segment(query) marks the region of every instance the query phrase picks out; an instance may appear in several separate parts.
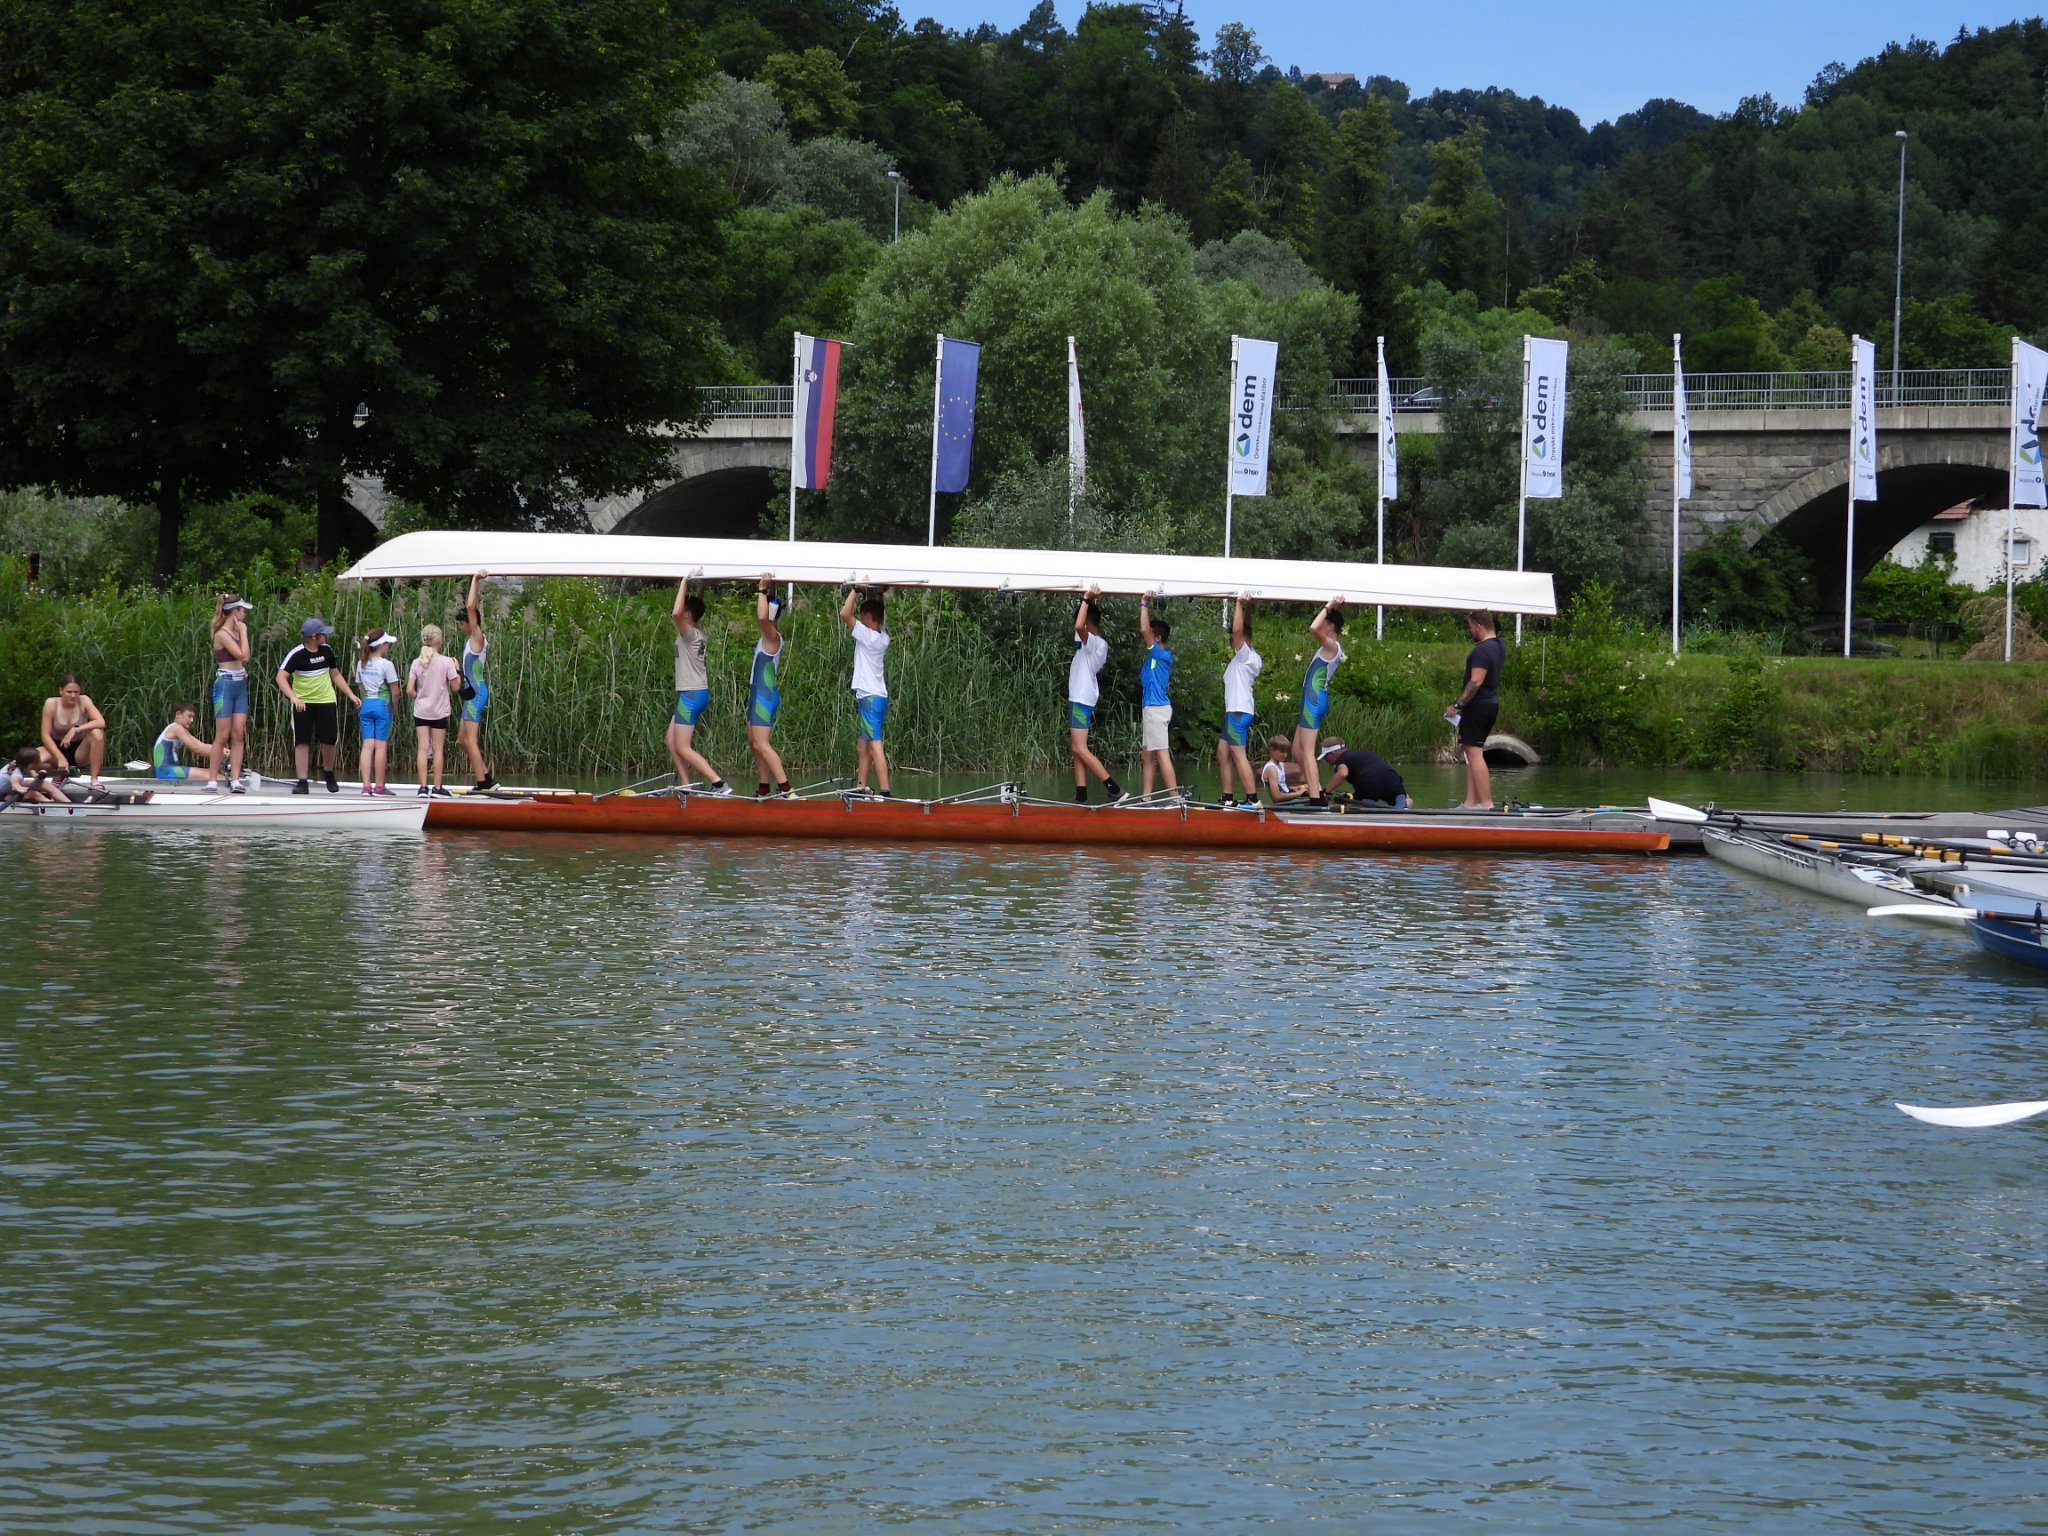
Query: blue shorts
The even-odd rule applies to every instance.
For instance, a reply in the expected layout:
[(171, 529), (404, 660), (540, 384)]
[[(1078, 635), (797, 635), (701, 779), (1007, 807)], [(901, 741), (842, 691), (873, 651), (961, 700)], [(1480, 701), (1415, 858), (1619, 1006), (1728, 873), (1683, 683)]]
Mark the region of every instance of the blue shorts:
[(773, 727), (779, 713), (780, 700), (779, 691), (769, 691), (755, 690), (750, 693), (748, 709), (748, 723), (750, 727)]
[(216, 673), (212, 687), (211, 700), (213, 714), (217, 720), (235, 715), (246, 716), (251, 712), (247, 677), (233, 678)]
[(1248, 712), (1226, 712), (1223, 717), (1222, 742), (1227, 745), (1243, 747), (1248, 743), (1250, 730), (1254, 716)]
[(1070, 730), (1087, 730), (1091, 728), (1095, 706), (1069, 701), (1067, 708), (1068, 717), (1067, 723)]
[(1326, 692), (1313, 696), (1304, 695), (1297, 724), (1297, 729), (1320, 730), (1330, 707), (1330, 697)]
[(677, 691), (673, 720), (677, 724), (694, 728), (708, 709), (710, 698), (709, 689)]
[(858, 719), (857, 736), (860, 741), (882, 741), (889, 701), (887, 695), (855, 695)]
[(154, 777), (161, 780), (182, 780), (189, 779), (192, 771), (190, 766), (181, 764), (159, 763), (154, 766)]
[(475, 697), (460, 700), (460, 719), (465, 722), (482, 722), (489, 699), (489, 691), (487, 685), (478, 682)]
[(390, 703), (382, 699), (373, 699), (363, 703), (359, 712), (359, 726), (363, 742), (387, 742), (390, 738), (392, 720)]

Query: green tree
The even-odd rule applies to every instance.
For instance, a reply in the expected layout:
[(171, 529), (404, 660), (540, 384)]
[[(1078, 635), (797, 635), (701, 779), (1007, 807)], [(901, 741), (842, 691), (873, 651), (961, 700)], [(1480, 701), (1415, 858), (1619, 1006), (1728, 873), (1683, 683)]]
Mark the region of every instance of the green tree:
[(11, 215), (0, 226), (0, 484), (41, 484), (157, 506), (159, 575), (173, 571), (185, 501), (282, 483), (318, 502), (323, 553), (340, 546), (347, 474), (381, 475), (390, 491), (477, 525), (533, 524), (565, 516), (585, 498), (643, 488), (660, 477), (671, 447), (663, 426), (695, 416), (692, 386), (715, 376), (716, 334), (704, 311), (716, 206), (708, 184), (662, 157), (653, 141), (691, 84), (693, 60), (658, 0), (523, 0), (458, 10), (395, 11), (380, 0), (337, 0), (307, 14), (242, 0), (195, 8), (79, 0), (20, 0), (1, 11), (0, 194)]
[(859, 119), (860, 87), (849, 78), (836, 57), (825, 48), (813, 46), (798, 53), (776, 53), (762, 63), (758, 81), (773, 91), (793, 134), (798, 138), (847, 133)]
[(1388, 335), (1393, 352), (1411, 353), (1414, 339), (1396, 327), (1396, 294), (1414, 259), (1401, 218), (1401, 197), (1394, 171), (1395, 134), (1391, 104), (1384, 96), (1371, 96), (1364, 106), (1340, 114), (1332, 148), (1327, 210), (1319, 268), (1334, 285), (1359, 296), (1362, 331), (1349, 363), (1353, 369), (1364, 369), (1372, 360), (1371, 338)]
[(1429, 146), (1429, 157), (1434, 172), (1427, 199), (1414, 210), (1412, 221), (1421, 250), (1424, 272), (1452, 290), (1466, 290), (1482, 297), (1498, 292), (1502, 225), (1500, 205), (1489, 185), (1481, 159), (1488, 135), (1484, 124), (1474, 122), (1456, 137)]

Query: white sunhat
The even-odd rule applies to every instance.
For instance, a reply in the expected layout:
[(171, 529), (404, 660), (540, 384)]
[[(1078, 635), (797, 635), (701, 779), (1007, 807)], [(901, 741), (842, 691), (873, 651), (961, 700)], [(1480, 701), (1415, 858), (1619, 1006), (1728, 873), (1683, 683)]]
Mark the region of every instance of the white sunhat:
[(397, 636), (381, 628), (373, 631), (366, 639), (366, 644), (373, 649), (386, 645), (396, 643)]

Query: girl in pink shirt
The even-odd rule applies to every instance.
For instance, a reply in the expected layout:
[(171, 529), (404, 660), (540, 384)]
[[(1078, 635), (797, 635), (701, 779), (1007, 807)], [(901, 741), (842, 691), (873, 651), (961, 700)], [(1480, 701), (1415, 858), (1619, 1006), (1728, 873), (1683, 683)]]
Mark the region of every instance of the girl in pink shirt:
[[(421, 780), (417, 793), (421, 796), (450, 794), (441, 783), (446, 734), (452, 709), (452, 691), (460, 684), (460, 671), (454, 660), (439, 653), (444, 636), (439, 626), (429, 623), (421, 631), (422, 650), (408, 669), (407, 693), (413, 704)], [(431, 789), (428, 783), (431, 764)]]

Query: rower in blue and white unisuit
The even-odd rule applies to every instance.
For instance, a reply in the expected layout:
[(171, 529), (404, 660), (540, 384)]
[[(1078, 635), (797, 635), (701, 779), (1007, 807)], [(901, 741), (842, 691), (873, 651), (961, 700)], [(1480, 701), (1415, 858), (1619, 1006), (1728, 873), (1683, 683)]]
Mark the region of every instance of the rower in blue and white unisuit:
[(465, 637), (460, 656), (462, 682), (457, 744), (464, 749), (476, 778), (472, 793), (484, 793), (496, 788), (497, 782), (488, 768), (481, 746), (481, 730), (490, 696), (485, 674), (488, 649), (479, 606), (479, 589), (489, 573), (481, 571), (472, 576), (463, 605), (455, 617)]
[(705, 792), (723, 796), (732, 791), (713, 765), (694, 745), (694, 731), (709, 707), (707, 640), (701, 624), (706, 609), (702, 596), (689, 593), (687, 577), (679, 583), (671, 614), (675, 629), (674, 666), (675, 707), (665, 737), (679, 788), (692, 785), (708, 786)]
[(1067, 720), (1075, 786), (1075, 803), (1088, 804), (1087, 777), (1091, 772), (1102, 781), (1107, 799), (1114, 804), (1124, 794), (1089, 745), (1089, 735), (1100, 693), (1099, 675), (1109, 652), (1101, 631), (1100, 586), (1092, 583), (1080, 603), (1074, 622), (1074, 653), (1070, 665), (1067, 694)]
[(1233, 605), (1229, 638), (1231, 653), (1223, 678), (1224, 706), (1223, 724), (1217, 751), (1222, 803), (1227, 806), (1238, 804), (1234, 786), (1242, 784), (1245, 805), (1257, 807), (1258, 785), (1247, 750), (1255, 710), (1254, 684), (1264, 665), (1261, 656), (1250, 642), (1249, 597), (1241, 594)]
[(878, 596), (863, 596), (859, 588), (850, 588), (840, 611), (841, 622), (848, 625), (854, 649), (851, 685), (857, 712), (857, 751), (856, 794), (868, 794), (871, 769), (875, 780), (874, 792), (882, 798), (890, 798), (890, 778), (882, 741), (889, 701), (883, 661), (891, 640), (884, 626), (884, 604)]
[(1294, 734), (1294, 761), (1304, 770), (1306, 792), (1313, 797), (1320, 796), (1321, 788), (1317, 762), (1317, 738), (1330, 706), (1330, 683), (1345, 654), (1339, 640), (1345, 622), (1341, 597), (1334, 597), (1317, 614), (1308, 627), (1319, 648), (1310, 659), (1304, 675), (1296, 730)]
[(773, 574), (764, 572), (757, 587), (756, 621), (758, 633), (750, 675), (747, 722), (748, 745), (757, 767), (757, 798), (765, 798), (772, 792), (787, 796), (791, 791), (784, 766), (772, 743), (772, 730), (779, 713), (779, 666), (786, 642), (778, 624), (782, 604), (772, 593)]
[[(151, 759), (154, 778), (180, 780), (189, 779), (194, 767), (202, 763), (208, 767), (210, 780), (214, 779), (219, 749), (213, 744), (205, 742), (194, 733), (198, 712), (198, 705), (191, 701), (180, 701), (173, 705), (172, 719), (159, 734), (152, 746)], [(193, 760), (188, 763), (184, 757), (189, 751)], [(208, 787), (219, 788), (218, 782), (212, 782)]]
[(1165, 644), (1170, 637), (1170, 625), (1153, 613), (1150, 591), (1140, 598), (1140, 638), (1147, 647), (1141, 670), (1141, 752), (1142, 796), (1150, 798), (1156, 772), (1162, 776), (1165, 789), (1172, 791), (1178, 788), (1170, 753), (1170, 727), (1172, 716), (1170, 688), (1174, 657)]

